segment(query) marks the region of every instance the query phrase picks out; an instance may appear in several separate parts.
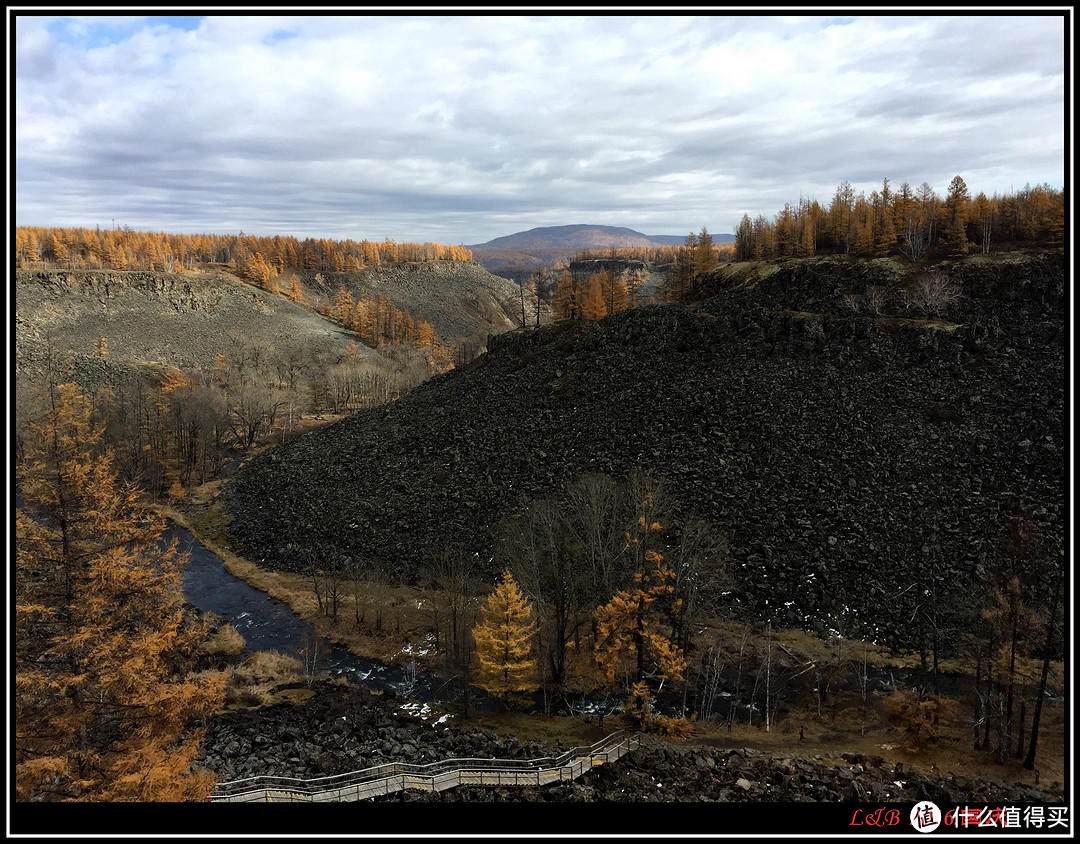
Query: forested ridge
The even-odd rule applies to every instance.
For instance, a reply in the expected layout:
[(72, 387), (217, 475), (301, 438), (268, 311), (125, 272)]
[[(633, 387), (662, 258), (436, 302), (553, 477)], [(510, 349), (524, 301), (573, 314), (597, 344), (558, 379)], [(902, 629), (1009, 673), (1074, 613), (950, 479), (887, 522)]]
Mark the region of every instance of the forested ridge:
[(422, 243), (396, 242), (388, 238), (382, 242), (307, 238), (302, 241), (292, 236), (272, 236), (204, 234), (180, 234), (140, 231), (127, 228), (115, 229), (18, 226), (15, 233), (15, 263), (20, 269), (138, 269), (177, 272), (191, 271), (200, 262), (230, 264), (253, 275), (260, 274), (264, 266), (272, 274), (282, 273), (286, 267), (328, 272), (354, 271), (364, 267), (417, 261), (472, 261), (471, 251), (462, 246), (451, 246), (429, 242)]
[[(787, 203), (774, 217), (744, 215), (736, 227), (733, 242), (718, 242), (706, 227), (690, 232), (682, 245), (616, 246), (606, 249), (584, 248), (569, 259), (535, 269), (521, 280), (534, 292), (550, 301), (556, 317), (596, 319), (629, 307), (661, 301), (676, 302), (702, 297), (697, 285), (721, 263), (841, 256), (852, 258), (898, 257), (917, 265), (972, 254), (1002, 253), (1027, 248), (1063, 249), (1065, 230), (1065, 193), (1044, 184), (1001, 195), (971, 194), (962, 176), (953, 177), (944, 197), (925, 181), (915, 189), (906, 182), (896, 189), (886, 180), (868, 195), (845, 182), (838, 186), (831, 202), (824, 206), (814, 199), (802, 198), (797, 204)], [(660, 284), (646, 290), (645, 280), (655, 271), (663, 275)], [(596, 270), (584, 274), (576, 268), (591, 264)]]

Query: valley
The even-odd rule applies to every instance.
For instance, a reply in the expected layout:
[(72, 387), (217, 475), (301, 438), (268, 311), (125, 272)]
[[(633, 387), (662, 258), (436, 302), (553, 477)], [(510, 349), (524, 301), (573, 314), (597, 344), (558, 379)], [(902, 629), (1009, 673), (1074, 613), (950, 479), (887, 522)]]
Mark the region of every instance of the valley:
[[(991, 782), (995, 770), (1034, 786), (1018, 757), (1040, 687), (1040, 633), (1031, 627), (1007, 685), (985, 613), (1005, 564), (1032, 566), (1030, 592), (1005, 600), (1046, 602), (1065, 530), (1064, 277), (1059, 256), (1036, 252), (935, 263), (954, 288), (948, 297), (924, 289), (929, 271), (894, 260), (815, 259), (723, 264), (696, 279), (686, 300), (627, 308), (600, 320), (552, 320), (545, 306), (538, 326), (521, 287), (466, 263), (406, 264), (344, 274), (296, 273), (299, 301), (258, 287), (218, 266), (175, 275), (145, 271), (20, 271), (17, 275), (16, 368), (23, 388), (51, 366), (88, 386), (106, 384), (145, 419), (126, 436), (147, 437), (154, 418), (167, 442), (176, 401), (189, 389), (193, 420), (221, 395), (219, 431), (233, 431), (195, 463), (132, 448), (131, 471), (158, 488), (158, 506), (191, 528), (239, 576), (293, 607), (324, 638), (361, 656), (428, 669), (442, 678), (444, 705), (467, 733), (479, 719), (501, 733), (596, 740), (598, 704), (608, 693), (594, 658), (598, 606), (632, 582), (631, 531), (639, 516), (657, 525), (648, 548), (672, 567), (675, 597), (655, 619), (688, 660), (680, 680), (652, 676), (658, 714), (694, 719), (665, 739), (672, 746), (755, 747), (830, 768), (844, 753), (883, 751), (933, 780), (935, 768)], [(539, 711), (531, 725), (513, 709), (470, 715), (465, 631), (502, 570), (511, 568), (538, 610)], [(425, 319), (460, 351), (442, 368), (412, 340), (373, 347), (357, 340), (361, 324), (339, 314), (344, 290), (352, 302), (383, 300)], [(226, 719), (234, 730), (263, 707), (317, 707), (336, 692), (285, 661), (256, 681), (237, 667)], [(1040, 749), (1045, 788), (1062, 782), (1064, 665), (1054, 644)], [(315, 777), (334, 749), (309, 736), (300, 767), (248, 752), (249, 768), (227, 767), (219, 744), (206, 747), (220, 776), (266, 768)], [(237, 430), (244, 385), (257, 385), (282, 400), (266, 425)], [(628, 758), (630, 779), (674, 759), (652, 745)], [(504, 794), (500, 799), (615, 799), (588, 778), (573, 796)], [(1015, 688), (1020, 721), (1007, 727), (990, 713)], [(835, 792), (804, 770), (815, 800), (846, 799), (842, 782)], [(394, 388), (360, 392), (363, 371), (383, 373)], [(557, 565), (573, 572), (573, 590), (559, 598)], [(751, 788), (702, 799), (771, 799)], [(377, 758), (359, 754), (333, 764), (360, 767)], [(810, 745), (790, 746), (804, 726)]]

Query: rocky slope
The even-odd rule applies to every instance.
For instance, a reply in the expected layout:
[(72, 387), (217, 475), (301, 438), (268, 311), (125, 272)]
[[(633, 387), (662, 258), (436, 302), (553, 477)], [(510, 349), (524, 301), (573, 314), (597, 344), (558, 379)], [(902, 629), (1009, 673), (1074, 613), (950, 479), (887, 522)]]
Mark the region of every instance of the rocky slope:
[[(324, 273), (322, 284), (305, 278), (308, 289), (319, 290), (331, 300), (340, 282), (357, 298), (380, 295), (415, 316), (421, 316), (432, 324), (440, 338), (454, 340), (476, 336), (483, 340), (490, 334), (496, 334), (520, 326), (521, 308), (518, 285), (510, 280), (492, 274), (475, 262), (441, 262), (390, 265), (368, 268), (352, 273)], [(526, 311), (532, 315), (536, 302), (526, 294)]]
[(232, 338), (266, 341), (281, 352), (294, 348), (312, 357), (341, 355), (352, 335), (309, 309), (217, 273), (186, 275), (145, 271), (18, 271), (15, 275), (15, 362), (17, 374), (36, 372), (44, 362), (50, 342), (58, 352), (90, 357), (101, 337), (108, 339), (108, 363), (118, 366), (123, 362), (159, 362), (185, 369), (213, 370), (215, 354), (227, 352)]
[[(81, 358), (81, 366), (120, 368), (126, 363), (155, 362), (187, 369), (211, 370), (217, 353), (228, 353), (233, 342), (268, 344), (285, 358), (295, 353), (307, 361), (337, 361), (354, 335), (311, 309), (267, 293), (220, 271), (185, 274), (140, 271), (17, 271), (15, 277), (15, 361), (18, 374), (40, 370), (50, 343), (59, 352)], [(521, 324), (517, 284), (492, 275), (475, 263), (435, 262), (369, 268), (355, 274), (323, 274), (317, 283), (313, 273), (303, 272), (305, 298), (310, 304), (320, 295), (329, 302), (341, 280), (355, 295), (380, 296), (415, 315), (424, 315), (444, 341), (473, 340), (473, 348), (482, 348), (489, 334), (498, 334)], [(108, 360), (87, 361), (101, 337), (108, 339)], [(361, 346), (358, 354), (375, 360), (375, 352)]]
[[(751, 749), (668, 742), (642, 735), (640, 747), (618, 761), (568, 783), (535, 788), (458, 788), (439, 793), (402, 792), (378, 799), (382, 802), (704, 802), (912, 802), (927, 799), (937, 802), (1062, 801), (1062, 794), (1025, 785), (991, 782), (949, 772), (932, 778), (883, 757), (838, 753), (836, 759), (791, 755), (775, 757)], [(558, 755), (570, 748), (538, 741), (524, 742), (475, 727), (448, 724), (422, 707), (395, 697), (349, 686), (317, 685), (316, 694), (302, 705), (282, 704), (251, 711), (219, 714), (211, 721), (200, 761), (225, 781), (262, 774), (306, 779), (337, 774), (394, 761), (424, 764), (444, 758), (532, 759)]]
[(896, 595), (918, 595), (911, 585), (933, 579), (958, 612), (967, 590), (979, 582), (1012, 513), (1031, 517), (1051, 546), (1064, 540), (1065, 394), (1064, 266), (1060, 256), (1035, 256), (998, 263), (970, 261), (940, 267), (962, 286), (964, 297), (937, 319), (905, 304), (903, 266), (892, 262), (794, 261), (751, 270), (720, 269), (696, 306), (657, 306), (621, 313), (592, 325), (561, 324), (500, 338), (472, 365), (433, 379), (392, 405), (360, 413), (253, 461), (225, 489), (232, 534), (248, 556), (285, 569), (296, 562), (288, 543), (315, 544), (349, 555), (381, 555), (395, 574), (409, 578), (445, 542), (462, 542), (488, 560), (496, 523), (563, 482), (588, 471), (621, 474), (646, 466), (664, 474), (683, 503), (728, 532), (740, 591), (756, 610), (783, 625), (835, 626), (842, 617), (860, 616), (884, 642), (911, 646), (911, 607)]

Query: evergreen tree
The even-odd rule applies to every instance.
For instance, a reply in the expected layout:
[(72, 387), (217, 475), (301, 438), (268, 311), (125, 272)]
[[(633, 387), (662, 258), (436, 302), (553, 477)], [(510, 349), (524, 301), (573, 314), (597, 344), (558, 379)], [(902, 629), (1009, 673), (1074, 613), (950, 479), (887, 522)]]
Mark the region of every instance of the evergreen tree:
[(747, 261), (752, 259), (754, 252), (754, 232), (753, 225), (748, 215), (745, 212), (735, 232), (735, 261)]
[(133, 801), (200, 800), (214, 781), (211, 774), (194, 768), (206, 719), (222, 706), (224, 675), (191, 676), (191, 659), (197, 645), (197, 632), (184, 623), (181, 572), (186, 560), (175, 543), (162, 544), (163, 520), (139, 508), (134, 488), (120, 483), (109, 451), (98, 452), (104, 430), (92, 417), (91, 403), (75, 384), (64, 384), (49, 391), (47, 412), (32, 426), (25, 453), (17, 468), (17, 482), (26, 507), (16, 510), (14, 694), (16, 795), (19, 800)]
[(945, 243), (950, 254), (959, 255), (967, 254), (968, 249), (967, 226), (970, 199), (967, 187), (963, 179), (957, 174), (950, 183), (945, 205), (946, 212), (945, 229)]
[(553, 309), (556, 317), (564, 319), (573, 319), (581, 317), (578, 286), (576, 281), (568, 270), (564, 270), (555, 290)]
[[(663, 527), (641, 514), (634, 531), (625, 534), (627, 552), (639, 559), (640, 563), (631, 587), (618, 591), (608, 603), (596, 610), (597, 631), (596, 654), (598, 665), (610, 684), (614, 684), (619, 678), (640, 681), (648, 675), (674, 679), (680, 678), (687, 665), (681, 651), (662, 630), (663, 623), (680, 615), (682, 600), (674, 596), (676, 575), (664, 561), (663, 555), (651, 546)], [(645, 499), (643, 509), (646, 514), (651, 512), (653, 504), (651, 495)]]
[(713, 239), (705, 227), (701, 228), (694, 247), (694, 278), (700, 279), (718, 265), (718, 260)]
[(508, 568), (495, 590), (481, 606), (479, 618), (473, 630), (476, 649), (477, 669), (476, 684), (509, 705), (524, 700), (527, 694), (538, 689), (540, 684), (536, 681), (537, 662), (533, 654), (533, 642), (537, 629), (532, 607), (522, 593)]
[(288, 297), (290, 301), (297, 302), (303, 302), (303, 295), (299, 285), (298, 279), (296, 275), (292, 274), (289, 281), (289, 290)]
[(599, 320), (608, 314), (604, 293), (601, 272), (588, 277), (585, 286), (585, 293), (582, 303), (582, 316), (587, 320)]

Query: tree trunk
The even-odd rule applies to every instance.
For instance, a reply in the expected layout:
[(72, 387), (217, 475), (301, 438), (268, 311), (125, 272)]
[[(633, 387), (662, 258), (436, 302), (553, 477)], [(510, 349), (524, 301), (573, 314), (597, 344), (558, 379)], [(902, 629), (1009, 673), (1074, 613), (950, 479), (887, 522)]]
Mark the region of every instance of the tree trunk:
[(1028, 770), (1033, 770), (1035, 760), (1042, 705), (1045, 692), (1052, 649), (1054, 626), (1058, 600), (1058, 587), (1060, 583), (1060, 574), (1055, 580), (1053, 600), (1047, 628), (1047, 633), (1043, 665), (1033, 716), (1031, 733), (1027, 755), (1023, 763), (1023, 767)]
[(1006, 700), (1005, 715), (1002, 725), (997, 757), (999, 763), (1003, 763), (1009, 754), (1009, 747), (1013, 733), (1013, 712), (1015, 677), (1015, 668), (1018, 640), (1018, 630), (1014, 621), (1011, 640), (1010, 661)]
[(1019, 759), (1024, 756), (1024, 727), (1026, 716), (1026, 701), (1021, 701), (1018, 724), (1016, 731), (1017, 742), (1016, 745), (1015, 757)]

